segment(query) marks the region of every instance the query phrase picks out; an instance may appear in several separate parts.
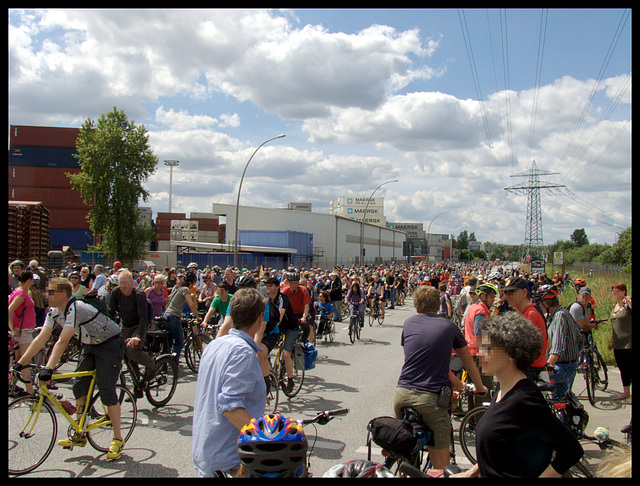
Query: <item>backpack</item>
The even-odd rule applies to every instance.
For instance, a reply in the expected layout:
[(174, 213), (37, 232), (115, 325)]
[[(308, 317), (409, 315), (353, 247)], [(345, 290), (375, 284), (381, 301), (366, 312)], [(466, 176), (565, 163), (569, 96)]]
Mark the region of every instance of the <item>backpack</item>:
[[(66, 316), (72, 303), (76, 301), (81, 301), (91, 305), (95, 308), (98, 312), (91, 320), (95, 319), (98, 315), (99, 312), (110, 319), (111, 319), (108, 307), (105, 301), (101, 298), (97, 296), (97, 293), (90, 292), (79, 298), (77, 297), (71, 297), (68, 302), (64, 310), (64, 315)], [(85, 324), (86, 322), (80, 323)]]

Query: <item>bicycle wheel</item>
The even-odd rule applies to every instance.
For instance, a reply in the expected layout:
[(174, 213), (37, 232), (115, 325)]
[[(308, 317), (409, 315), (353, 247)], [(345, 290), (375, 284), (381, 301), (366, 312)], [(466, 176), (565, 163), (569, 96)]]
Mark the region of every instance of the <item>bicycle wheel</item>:
[(36, 409), (39, 398), (33, 397), (22, 397), (9, 404), (8, 411), (8, 474), (13, 475), (20, 475), (32, 471), (42, 464), (50, 454), (54, 447), (58, 429), (57, 420), (53, 408), (47, 401), (43, 402), (38, 415)]
[[(88, 427), (101, 423), (105, 424), (86, 433), (87, 438), (92, 447), (101, 452), (108, 452), (113, 436), (113, 428), (105, 406), (99, 400), (99, 393), (94, 393), (89, 406), (89, 410), (87, 418), (88, 423)], [(121, 422), (121, 433), (125, 442), (129, 440), (135, 428), (137, 419), (137, 410), (136, 401), (132, 394), (127, 388), (120, 385), (116, 385), (116, 392), (119, 397)]]
[(335, 323), (333, 320), (329, 320), (329, 332), (328, 337), (330, 342), (333, 342), (335, 337)]
[(204, 349), (211, 341), (210, 337), (203, 333), (199, 333), (188, 339), (185, 348), (185, 358), (187, 365), (194, 373), (198, 373), (199, 363)]
[(360, 324), (361, 324), (359, 319), (356, 319), (355, 325), (356, 335), (356, 339), (360, 339), (361, 332), (361, 328)]
[(153, 377), (149, 381), (145, 390), (146, 397), (151, 404), (157, 407), (161, 407), (167, 404), (174, 394), (177, 387), (178, 377), (178, 369), (170, 355), (166, 355), (159, 358), (156, 362), (157, 366), (157, 370)]
[(377, 320), (380, 326), (381, 325), (382, 325), (384, 321), (385, 317), (385, 313), (384, 313), (380, 310), (379, 309), (377, 316)]
[(279, 389), (277, 375), (275, 369), (270, 369), (270, 372), (268, 376), (270, 383), (269, 390), (267, 394), (267, 401), (266, 405), (265, 410), (269, 411), (273, 414), (277, 413), (277, 409), (279, 401)]
[(287, 390), (288, 378), (284, 361), (284, 357), (281, 358), (281, 362), (279, 365), (279, 382), (285, 395), (290, 398), (295, 397), (301, 389), (304, 379), (305, 371), (304, 366), (300, 367), (298, 365), (293, 352), (291, 356), (293, 364), (293, 388), (289, 391)]
[(475, 429), (476, 425), (485, 413), (487, 409), (485, 406), (480, 406), (475, 408), (466, 414), (461, 422), (459, 433), (460, 444), (465, 455), (470, 462), (474, 465), (476, 464), (476, 458)]
[(593, 355), (591, 355), (588, 360), (585, 370), (584, 376), (585, 380), (588, 399), (591, 405), (595, 407), (595, 399), (596, 379), (595, 375), (596, 371), (593, 362)]
[(605, 391), (608, 386), (608, 370), (603, 358), (597, 349), (594, 349), (594, 368), (595, 386), (601, 391)]
[(355, 316), (351, 316), (349, 326), (349, 338), (352, 345), (355, 341), (356, 337), (356, 333), (357, 321)]
[(376, 318), (376, 312), (375, 303), (373, 308), (369, 313), (369, 317), (368, 321), (370, 328), (372, 325)]

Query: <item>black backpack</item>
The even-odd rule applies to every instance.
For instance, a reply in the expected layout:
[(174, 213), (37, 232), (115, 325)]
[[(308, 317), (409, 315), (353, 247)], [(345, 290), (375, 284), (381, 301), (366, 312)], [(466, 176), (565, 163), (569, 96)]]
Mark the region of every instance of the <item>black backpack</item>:
[[(102, 298), (98, 297), (95, 292), (90, 292), (79, 298), (77, 297), (71, 297), (68, 302), (64, 310), (64, 315), (66, 316), (72, 303), (76, 301), (81, 301), (89, 304), (95, 308), (98, 312), (95, 314), (91, 320), (95, 319), (100, 313), (109, 318), (111, 320), (109, 310), (106, 303)], [(85, 322), (80, 324), (87, 324)]]
[[(414, 436), (412, 427), (404, 421), (388, 416), (382, 416), (373, 419), (367, 424), (367, 429), (373, 442), (385, 450), (400, 455), (411, 453), (416, 447), (418, 438)], [(367, 443), (371, 444), (369, 438)]]

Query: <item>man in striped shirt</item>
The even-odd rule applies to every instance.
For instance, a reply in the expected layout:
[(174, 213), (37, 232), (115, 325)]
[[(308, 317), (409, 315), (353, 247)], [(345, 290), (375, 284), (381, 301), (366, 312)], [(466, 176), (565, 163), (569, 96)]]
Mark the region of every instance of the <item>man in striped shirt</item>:
[(576, 374), (579, 363), (579, 344), (581, 340), (580, 328), (568, 310), (559, 304), (557, 289), (552, 285), (547, 285), (540, 288), (536, 294), (537, 299), (543, 310), (547, 313), (549, 325), (548, 330), (548, 347), (547, 362), (548, 366), (554, 368), (550, 372), (550, 380), (555, 384), (554, 399), (564, 399), (565, 394), (572, 395), (571, 390)]

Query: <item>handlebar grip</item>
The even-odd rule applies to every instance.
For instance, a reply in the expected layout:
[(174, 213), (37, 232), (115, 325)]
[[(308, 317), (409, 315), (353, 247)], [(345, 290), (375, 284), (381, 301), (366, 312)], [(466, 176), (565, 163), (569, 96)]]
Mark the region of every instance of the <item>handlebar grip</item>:
[(331, 411), (325, 412), (326, 413), (330, 416), (333, 416), (346, 414), (350, 411), (349, 410), (348, 408), (342, 408), (344, 409), (339, 409)]

